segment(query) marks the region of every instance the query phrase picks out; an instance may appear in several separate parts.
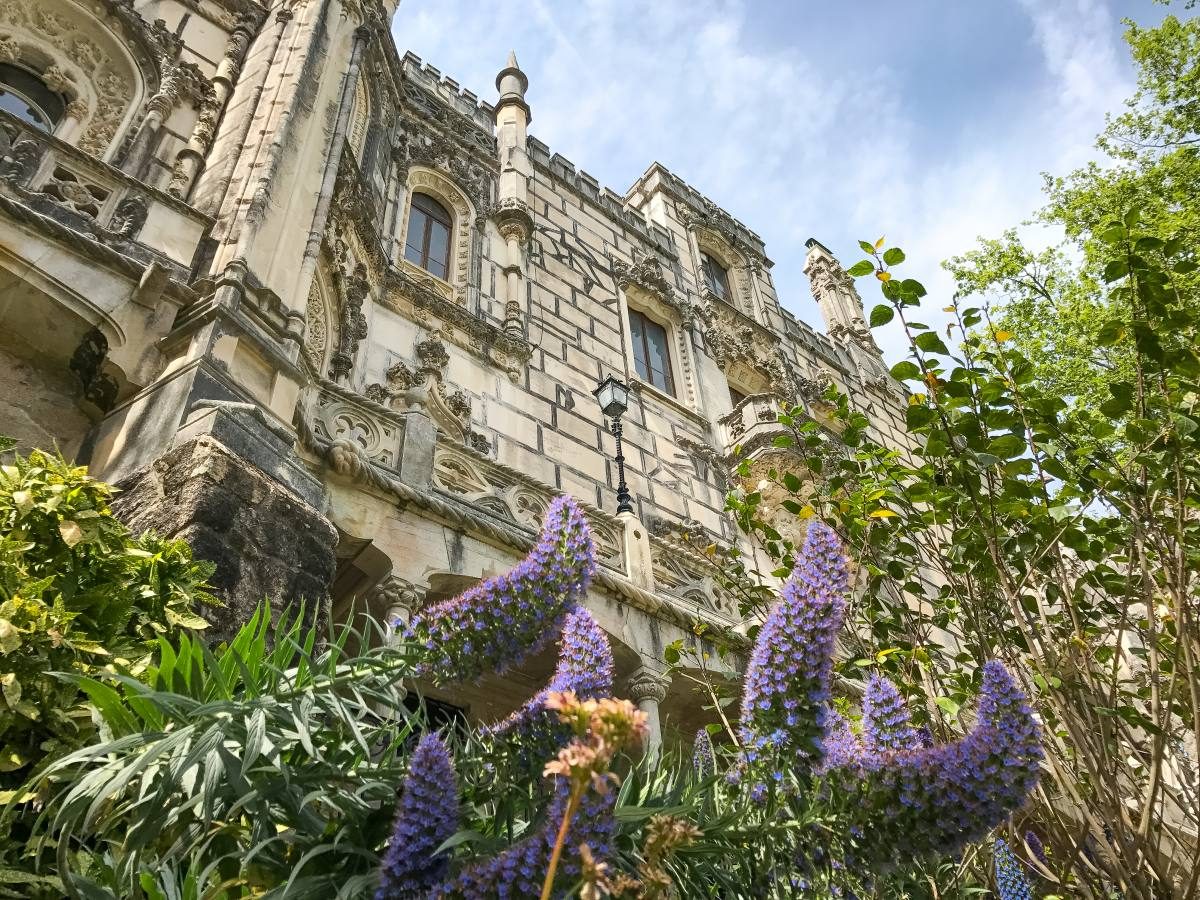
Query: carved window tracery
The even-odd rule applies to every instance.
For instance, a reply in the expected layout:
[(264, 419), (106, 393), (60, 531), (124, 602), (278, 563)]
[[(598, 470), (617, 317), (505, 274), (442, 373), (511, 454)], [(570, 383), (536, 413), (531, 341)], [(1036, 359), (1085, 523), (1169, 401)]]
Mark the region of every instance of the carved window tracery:
[(436, 289), (465, 306), (471, 251), (471, 226), (475, 217), (475, 212), (465, 192), (446, 176), (430, 168), (413, 166), (409, 171), (407, 182), (408, 203), (404, 218), (404, 232), (400, 237), (401, 246), (408, 248), (410, 241), (409, 231), (414, 225), (413, 207), (419, 196), (430, 198), (449, 215), (449, 243), (445, 258), (445, 272), (441, 275), (412, 262), (406, 257), (403, 262), (409, 270), (432, 282)]
[(356, 86), (350, 119), (349, 141), (355, 157), (362, 166), (364, 160), (363, 156), (371, 113), (371, 107), (368, 86), (365, 79), (360, 77)]
[(304, 352), (315, 373), (323, 377), (327, 370), (330, 350), (338, 344), (338, 325), (330, 299), (334, 295), (323, 273), (319, 269), (313, 279), (307, 301)]
[[(39, 104), (43, 115), (55, 120), (47, 130), (101, 159), (110, 160), (116, 153), (132, 121), (140, 113), (146, 93), (147, 77), (159, 77), (146, 60), (145, 46), (134, 48), (141, 51), (142, 67), (133, 59), (124, 30), (120, 37), (109, 30), (103, 8), (88, 2), (45, 2), (41, 0), (6, 0), (0, 30), (0, 63), (35, 74), (51, 96), (61, 100), (61, 109), (47, 110), (43, 103), (59, 106), (43, 95)], [(121, 13), (149, 32), (154, 30), (129, 9)], [(31, 100), (19, 85), (10, 85)]]

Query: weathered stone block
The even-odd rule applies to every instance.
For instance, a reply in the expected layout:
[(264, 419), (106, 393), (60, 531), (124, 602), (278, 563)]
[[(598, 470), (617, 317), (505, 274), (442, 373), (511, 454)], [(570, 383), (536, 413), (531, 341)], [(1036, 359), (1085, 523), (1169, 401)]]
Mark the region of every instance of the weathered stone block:
[(113, 509), (134, 531), (153, 530), (162, 535), (187, 541), (196, 556), (217, 565), (211, 581), (226, 607), (204, 611), (214, 626), (208, 634), (215, 639), (229, 638), (265, 597), (276, 610), (301, 601), (322, 617), (335, 568), (336, 530), (320, 513), (261, 470), (236, 454), (208, 434), (171, 448), (148, 467), (121, 481)]

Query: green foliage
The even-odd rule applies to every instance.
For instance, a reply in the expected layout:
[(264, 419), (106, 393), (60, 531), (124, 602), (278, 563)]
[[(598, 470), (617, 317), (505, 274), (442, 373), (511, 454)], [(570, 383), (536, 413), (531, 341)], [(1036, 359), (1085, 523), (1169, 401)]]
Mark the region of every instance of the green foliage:
[[(1037, 814), (1062, 866), (1052, 875), (1067, 894), (1085, 884), (1095, 891), (1114, 884), (1131, 897), (1188, 896), (1196, 890), (1197, 797), (1187, 756), (1174, 749), (1200, 726), (1195, 687), (1200, 681), (1200, 640), (1194, 572), (1200, 571), (1200, 355), (1200, 317), (1179, 289), (1194, 267), (1182, 241), (1146, 234), (1137, 211), (1098, 225), (1097, 254), (1103, 247), (1113, 301), (1096, 339), (1128, 345), (1130, 375), (1107, 382), (1106, 399), (1091, 415), (1080, 417), (986, 310), (951, 303), (956, 350), (914, 317), (925, 290), (910, 280), (879, 279), (882, 293), (910, 339), (910, 359), (893, 367), (893, 375), (920, 388), (910, 395), (906, 426), (914, 455), (887, 447), (870, 434), (868, 421), (844, 396), (828, 395), (832, 432), (802, 405), (781, 420), (789, 427), (797, 467), (818, 484), (780, 476), (779, 485), (839, 529), (864, 565), (865, 594), (854, 609), (856, 661), (845, 673), (877, 667), (905, 687), (935, 731), (951, 727), (970, 691), (971, 671), (985, 659), (999, 657), (1032, 674), (1030, 688), (1049, 733), (1050, 773)], [(731, 496), (731, 509), (787, 572), (793, 548), (767, 521), (758, 493)], [(875, 249), (873, 271), (893, 274)]]
[[(1176, 241), (1193, 251), (1200, 243), (1200, 213), (1195, 202), (1200, 168), (1200, 20), (1167, 16), (1159, 26), (1146, 29), (1128, 21), (1126, 35), (1138, 73), (1138, 90), (1122, 114), (1111, 118), (1098, 144), (1108, 157), (1107, 163), (1093, 163), (1066, 176), (1046, 178), (1047, 206), (1038, 213), (1036, 221), (1066, 235), (1064, 246), (1039, 252), (1028, 249), (1013, 230), (943, 264), (956, 279), (959, 300), (997, 304), (995, 327), (1012, 333), (1012, 341), (1035, 371), (1037, 381), (1067, 400), (1073, 415), (1087, 416), (1109, 398), (1107, 383), (1132, 377), (1132, 331), (1105, 330), (1106, 322), (1131, 316), (1124, 294), (1111, 286), (1124, 275), (1124, 262), (1114, 259), (1101, 224), (1119, 220), (1131, 209), (1139, 210), (1139, 233), (1149, 241)], [(1173, 272), (1173, 289), (1181, 305), (1200, 311), (1200, 275), (1192, 270)]]
[(412, 731), (399, 683), (412, 667), (409, 652), (382, 644), (358, 655), (346, 651), (347, 644), (369, 643), (366, 636), (344, 627), (336, 641), (323, 646), (315, 627), (302, 628), (303, 612), (272, 626), (266, 603), (229, 644), (213, 650), (183, 633), (175, 642), (159, 639), (160, 661), (138, 678), (127, 675), (104, 679), (75, 674), (68, 680), (88, 694), (104, 723), (105, 738), (48, 765), (32, 787), (47, 800), (28, 846), (40, 872), (62, 877), (80, 896), (169, 898), (199, 892), (216, 897), (322, 897), (363, 895), (375, 880), (376, 852), (388, 835), (395, 793), (403, 772), (397, 753)]
[(196, 604), (213, 602), (203, 588), (211, 567), (194, 561), (183, 542), (163, 540), (149, 534), (136, 538), (111, 513), (108, 504), (111, 489), (60, 459), (35, 451), (27, 457), (17, 456), (0, 468), (0, 685), (3, 689), (0, 722), (0, 786), (12, 788), (28, 775), (29, 767), (76, 745), (92, 731), (91, 714), (78, 688), (50, 673), (138, 672), (147, 667), (160, 636), (179, 627), (202, 628), (207, 624), (193, 611)]

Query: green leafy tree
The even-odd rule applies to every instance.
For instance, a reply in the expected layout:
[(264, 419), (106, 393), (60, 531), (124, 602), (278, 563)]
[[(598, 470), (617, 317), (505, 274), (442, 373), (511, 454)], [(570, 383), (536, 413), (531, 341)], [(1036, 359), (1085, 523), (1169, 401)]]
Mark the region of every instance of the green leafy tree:
[[(1124, 113), (1111, 117), (1097, 144), (1107, 157), (1061, 177), (1046, 177), (1047, 204), (1034, 220), (1066, 235), (1063, 245), (1043, 251), (1031, 250), (1012, 229), (943, 264), (955, 278), (959, 298), (993, 301), (996, 327), (1012, 334), (1011, 340), (1033, 367), (1040, 382), (1069, 400), (1073, 414), (1085, 415), (1108, 399), (1107, 382), (1130, 377), (1133, 351), (1128, 334), (1118, 341), (1101, 340), (1101, 331), (1111, 317), (1129, 317), (1121, 292), (1112, 290), (1106, 267), (1114, 263), (1097, 226), (1139, 209), (1139, 234), (1195, 248), (1200, 240), (1200, 213), (1194, 200), (1200, 187), (1200, 20), (1168, 17), (1151, 29), (1127, 21), (1126, 37), (1137, 72), (1137, 90)], [(1200, 308), (1200, 277), (1192, 273), (1176, 273), (1174, 287), (1182, 303)]]

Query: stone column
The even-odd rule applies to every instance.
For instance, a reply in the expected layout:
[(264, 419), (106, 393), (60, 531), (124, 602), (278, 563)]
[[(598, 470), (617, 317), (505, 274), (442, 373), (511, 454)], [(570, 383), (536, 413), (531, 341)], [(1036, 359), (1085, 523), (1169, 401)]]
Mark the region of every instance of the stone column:
[(661, 752), (662, 740), (661, 722), (659, 706), (666, 696), (669, 680), (660, 670), (644, 663), (629, 676), (626, 689), (640, 710), (647, 715), (649, 728), (645, 753), (656, 759)]
[(394, 642), (417, 610), (423, 600), (425, 591), (412, 583), (391, 573), (382, 580), (371, 592), (367, 599), (371, 609), (382, 610), (388, 643)]

